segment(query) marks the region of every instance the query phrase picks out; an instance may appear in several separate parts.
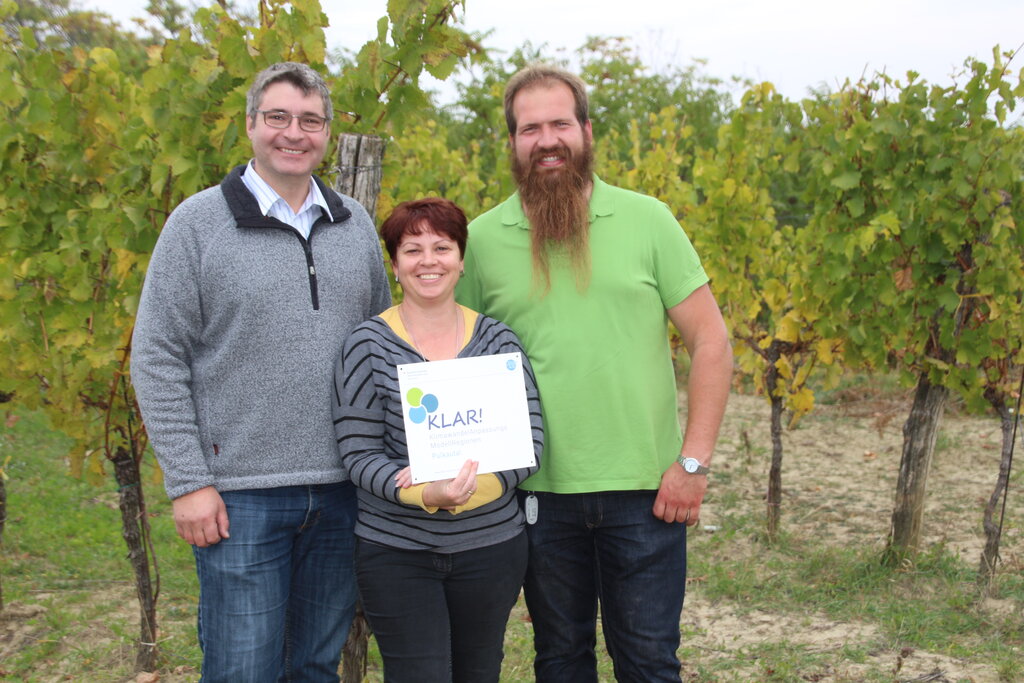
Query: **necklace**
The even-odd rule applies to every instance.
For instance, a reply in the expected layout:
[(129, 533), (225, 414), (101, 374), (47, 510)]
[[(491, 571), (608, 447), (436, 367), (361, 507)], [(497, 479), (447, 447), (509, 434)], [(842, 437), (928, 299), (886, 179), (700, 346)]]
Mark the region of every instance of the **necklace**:
[[(404, 313), (404, 303), (398, 306), (398, 312), (403, 325), (408, 333), (411, 341), (414, 348), (424, 359), (429, 361), (416, 339), (415, 335)], [(457, 357), (461, 347), (461, 336), (459, 332), (463, 316), (457, 305), (455, 311), (456, 312), (455, 321), (455, 346), (452, 357), (453, 358)]]

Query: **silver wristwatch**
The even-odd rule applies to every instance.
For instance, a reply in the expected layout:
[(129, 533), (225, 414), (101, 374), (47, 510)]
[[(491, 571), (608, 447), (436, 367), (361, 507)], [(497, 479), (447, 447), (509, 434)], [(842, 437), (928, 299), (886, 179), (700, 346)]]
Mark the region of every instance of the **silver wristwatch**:
[(710, 468), (703, 465), (696, 458), (680, 456), (676, 459), (686, 473), (693, 474), (705, 475), (710, 472)]

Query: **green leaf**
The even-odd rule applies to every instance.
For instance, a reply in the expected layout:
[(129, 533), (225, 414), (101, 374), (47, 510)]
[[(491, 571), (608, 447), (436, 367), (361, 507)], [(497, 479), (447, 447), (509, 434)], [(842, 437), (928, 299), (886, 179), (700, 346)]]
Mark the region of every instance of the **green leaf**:
[(865, 207), (864, 198), (862, 197), (854, 197), (846, 201), (846, 206), (852, 218), (858, 218), (864, 214)]
[(861, 173), (857, 171), (849, 171), (836, 176), (831, 181), (832, 185), (843, 190), (847, 190), (851, 189), (859, 184), (861, 179)]
[(961, 300), (959, 295), (953, 290), (948, 287), (943, 287), (938, 290), (937, 297), (940, 306), (947, 311), (951, 312), (955, 310), (959, 307)]

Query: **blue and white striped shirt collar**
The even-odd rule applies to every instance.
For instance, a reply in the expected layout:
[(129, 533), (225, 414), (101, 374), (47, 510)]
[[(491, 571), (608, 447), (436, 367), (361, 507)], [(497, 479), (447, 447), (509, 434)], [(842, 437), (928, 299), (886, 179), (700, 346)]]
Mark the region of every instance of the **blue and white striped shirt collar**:
[(276, 218), (296, 229), (305, 237), (308, 238), (312, 225), (321, 214), (314, 207), (320, 207), (328, 218), (333, 221), (333, 216), (319, 187), (310, 176), (310, 189), (304, 202), (298, 212), (294, 212), (288, 204), (256, 171), (253, 160), (250, 160), (246, 172), (242, 174), (243, 183), (254, 196), (263, 215)]

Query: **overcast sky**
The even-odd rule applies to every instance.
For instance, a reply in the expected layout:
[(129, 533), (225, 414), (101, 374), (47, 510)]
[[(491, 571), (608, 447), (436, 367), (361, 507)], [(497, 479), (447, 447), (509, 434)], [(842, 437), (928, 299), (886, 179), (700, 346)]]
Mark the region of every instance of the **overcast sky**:
[[(571, 53), (590, 36), (626, 36), (633, 39), (645, 64), (689, 64), (696, 58), (707, 60), (706, 73), (716, 77), (740, 76), (773, 82), (778, 90), (791, 99), (801, 99), (811, 87), (824, 85), (835, 88), (847, 78), (854, 79), (883, 70), (902, 81), (910, 68), (932, 83), (950, 84), (950, 75), (970, 56), (991, 64), (994, 44), (1013, 51), (1024, 43), (1024, 0), (774, 0), (620, 0), (616, 2), (561, 0), (467, 0), (463, 26), (470, 31), (494, 31), (484, 46), (509, 51), (526, 41)], [(387, 0), (320, 0), (331, 24), (327, 32), (328, 47), (342, 46), (355, 50), (375, 34), (376, 21), (386, 13)], [(82, 5), (103, 10), (121, 21), (144, 14), (145, 0), (83, 0)], [(1024, 68), (1024, 52), (1014, 60), (1015, 71)]]

